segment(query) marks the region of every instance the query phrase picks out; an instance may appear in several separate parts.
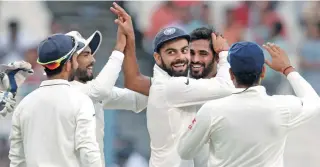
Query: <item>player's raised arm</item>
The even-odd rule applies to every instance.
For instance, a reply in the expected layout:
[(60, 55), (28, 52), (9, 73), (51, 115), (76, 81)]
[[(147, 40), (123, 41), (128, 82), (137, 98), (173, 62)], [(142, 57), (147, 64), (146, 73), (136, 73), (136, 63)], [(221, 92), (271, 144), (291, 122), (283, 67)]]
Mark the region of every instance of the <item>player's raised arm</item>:
[(147, 96), (149, 95), (149, 90), (151, 85), (151, 81), (150, 77), (145, 76), (142, 74), (140, 72), (136, 57), (135, 46), (135, 37), (131, 17), (125, 10), (118, 5), (119, 4), (113, 3), (114, 7), (109, 8), (111, 11), (119, 17), (115, 21), (115, 23), (119, 25), (123, 30), (126, 36), (127, 40), (127, 44), (124, 52), (126, 56), (125, 56), (123, 65), (124, 75), (125, 87), (134, 91), (138, 92)]
[(315, 116), (317, 114), (319, 114), (320, 108), (319, 109), (320, 100), (318, 95), (309, 83), (292, 67), (288, 57), (286, 53), (279, 47), (277, 45), (269, 43), (263, 46), (269, 53), (273, 59), (270, 61), (266, 60), (266, 64), (274, 70), (284, 74), (287, 78), (297, 96), (298, 97), (289, 96), (285, 96), (284, 100), (286, 100), (292, 104), (292, 109), (291, 118), (286, 126), (290, 129), (294, 128), (304, 123)]
[[(123, 62), (124, 56), (123, 52), (126, 45), (126, 40), (125, 35), (118, 30), (116, 44), (112, 53), (107, 63), (106, 64), (99, 73), (96, 78), (89, 82), (84, 86), (81, 87), (81, 91), (88, 95), (92, 100), (97, 101), (101, 101), (105, 99), (109, 96), (110, 96), (112, 89), (114, 86), (119, 76), (120, 70), (121, 72), (121, 67)], [(65, 34), (73, 37), (78, 41), (85, 44), (88, 43), (78, 32), (74, 31)], [(101, 42), (102, 37), (100, 32), (96, 30), (96, 34), (100, 34), (100, 40), (98, 45), (95, 50), (91, 50), (92, 54), (96, 53), (95, 52), (98, 48)], [(84, 54), (86, 48), (79, 50), (77, 54)], [(90, 46), (90, 42), (88, 45)]]

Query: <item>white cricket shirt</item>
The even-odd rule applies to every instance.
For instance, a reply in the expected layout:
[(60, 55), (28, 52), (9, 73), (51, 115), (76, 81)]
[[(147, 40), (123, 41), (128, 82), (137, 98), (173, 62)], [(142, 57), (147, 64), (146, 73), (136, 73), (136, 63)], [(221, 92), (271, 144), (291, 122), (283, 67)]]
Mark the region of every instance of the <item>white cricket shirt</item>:
[[(219, 74), (214, 78), (210, 79), (198, 79), (198, 80), (189, 78), (189, 83), (186, 77), (172, 77), (155, 64), (154, 69), (154, 76), (150, 90), (147, 111), (147, 125), (151, 141), (150, 145), (151, 149), (151, 155), (149, 163), (149, 167), (193, 167), (193, 161), (185, 161), (180, 158), (177, 151), (177, 140), (180, 136), (183, 125), (187, 125), (194, 116), (196, 111), (195, 105), (202, 104), (209, 100), (220, 98), (230, 95), (232, 92), (230, 88), (230, 80), (227, 80)], [(226, 60), (227, 52), (224, 52), (225, 56), (225, 62)]]
[[(179, 155), (184, 159), (190, 159), (195, 156), (204, 144), (209, 142), (210, 146), (210, 157), (209, 166), (220, 167), (283, 167), (283, 155), (288, 132), (315, 116), (319, 111), (319, 97), (313, 88), (296, 72), (291, 72), (287, 78), (289, 81), (298, 97), (289, 95), (268, 96), (264, 87), (260, 86), (252, 87), (241, 93), (236, 94), (220, 99), (207, 102), (198, 112), (196, 118), (191, 122), (189, 127), (185, 127), (185, 131), (180, 141), (178, 148)], [(245, 89), (236, 89), (234, 93), (243, 91)]]
[(42, 82), (39, 88), (27, 95), (19, 104), (13, 114), (12, 121), (12, 127), (10, 137), (10, 146), (9, 159), (11, 160), (10, 167), (80, 167), (80, 164), (90, 167), (102, 167), (101, 158), (98, 144), (96, 140), (95, 128), (96, 128), (94, 107), (92, 101), (85, 95), (71, 87), (68, 81), (56, 79), (57, 80), (47, 80)]
[(147, 107), (148, 97), (133, 91), (126, 89), (119, 88), (114, 86), (118, 78), (122, 65), (124, 57), (124, 53), (117, 51), (113, 51), (107, 63), (103, 68), (96, 78), (84, 84), (80, 82), (76, 81), (70, 82), (73, 87), (82, 92), (90, 97), (94, 104), (96, 116), (96, 134), (100, 149), (102, 162), (105, 167), (105, 163), (104, 152), (104, 109), (110, 109), (117, 110), (115, 109), (125, 110), (129, 110), (138, 113)]

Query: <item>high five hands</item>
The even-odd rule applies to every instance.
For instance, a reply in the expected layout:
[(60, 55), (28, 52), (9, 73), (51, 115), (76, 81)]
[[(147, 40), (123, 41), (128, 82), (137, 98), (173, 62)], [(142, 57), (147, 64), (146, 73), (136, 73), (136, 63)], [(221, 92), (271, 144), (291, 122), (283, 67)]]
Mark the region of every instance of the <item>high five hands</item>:
[(127, 38), (129, 37), (134, 38), (134, 30), (131, 17), (125, 10), (116, 3), (114, 1), (113, 6), (114, 7), (110, 7), (110, 10), (119, 18), (115, 19), (115, 22), (124, 34), (125, 36), (126, 34)]

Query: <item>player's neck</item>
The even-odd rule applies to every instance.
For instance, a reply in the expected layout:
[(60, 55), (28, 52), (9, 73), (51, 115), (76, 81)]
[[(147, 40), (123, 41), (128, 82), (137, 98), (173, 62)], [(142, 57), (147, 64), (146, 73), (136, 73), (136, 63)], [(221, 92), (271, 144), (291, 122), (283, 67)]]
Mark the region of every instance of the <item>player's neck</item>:
[(76, 76), (75, 76), (74, 80), (81, 83), (86, 84), (86, 82), (81, 80)]
[(235, 88), (245, 88), (246, 89), (250, 87), (258, 86), (260, 84), (254, 84), (250, 86), (246, 85), (243, 85), (235, 83)]
[(57, 74), (59, 75), (55, 75), (47, 78), (49, 79), (47, 80), (53, 80), (58, 79), (67, 80), (68, 82), (68, 76), (64, 76), (63, 74)]

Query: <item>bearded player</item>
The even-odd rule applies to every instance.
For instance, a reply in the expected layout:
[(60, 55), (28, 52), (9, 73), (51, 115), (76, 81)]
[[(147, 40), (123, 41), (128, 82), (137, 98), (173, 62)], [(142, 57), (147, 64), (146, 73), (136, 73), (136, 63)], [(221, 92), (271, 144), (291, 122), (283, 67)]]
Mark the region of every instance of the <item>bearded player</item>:
[(98, 50), (102, 40), (102, 36), (100, 32), (96, 30), (88, 39), (84, 39), (80, 33), (76, 31), (72, 31), (66, 34), (75, 38), (78, 42), (82, 43), (84, 47), (77, 51), (78, 55), (77, 57), (78, 67), (76, 71), (75, 79), (70, 83), (76, 88), (90, 97), (94, 104), (96, 117), (96, 134), (101, 153), (101, 157), (103, 165), (105, 164), (104, 155), (104, 139), (104, 109), (109, 109), (130, 110), (137, 113), (146, 108), (148, 97), (130, 90), (114, 87), (119, 75), (125, 55), (123, 53), (126, 46), (126, 39), (123, 33), (118, 30), (116, 44), (112, 53), (107, 63), (95, 78), (93, 75), (93, 67), (95, 63), (95, 55)]

